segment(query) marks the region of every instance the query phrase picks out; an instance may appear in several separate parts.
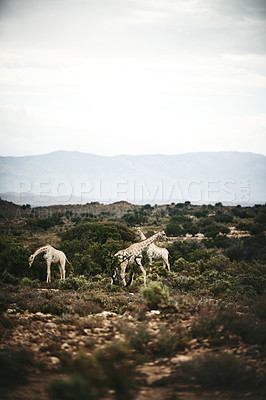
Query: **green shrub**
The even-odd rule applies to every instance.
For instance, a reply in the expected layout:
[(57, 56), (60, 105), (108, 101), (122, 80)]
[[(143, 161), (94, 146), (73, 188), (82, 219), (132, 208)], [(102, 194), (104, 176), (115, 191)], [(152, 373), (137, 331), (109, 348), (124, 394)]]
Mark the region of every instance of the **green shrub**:
[(226, 352), (222, 352), (217, 354), (207, 352), (200, 356), (196, 356), (191, 362), (185, 363), (182, 365), (183, 375), (189, 380), (192, 376), (197, 384), (210, 388), (217, 388), (222, 387), (226, 388), (231, 387), (241, 387), (242, 385), (251, 384), (254, 378), (255, 372), (254, 370), (246, 370), (242, 362), (238, 358), (231, 354)]
[(259, 323), (258, 324), (253, 315), (247, 314), (240, 314), (233, 310), (208, 311), (206, 310), (201, 312), (193, 322), (191, 329), (194, 336), (200, 338), (207, 338), (211, 344), (216, 345), (221, 344), (227, 341), (234, 340), (232, 335), (234, 335), (241, 338), (245, 343), (262, 345), (266, 343), (266, 324), (264, 321)]
[(145, 304), (151, 309), (156, 309), (164, 304), (164, 303), (168, 303), (170, 299), (169, 295), (169, 291), (168, 287), (160, 282), (150, 282), (147, 287), (141, 288), (141, 295), (143, 299)]
[(63, 215), (62, 213), (56, 213), (51, 216), (52, 217), (45, 218), (39, 219), (41, 218), (35, 219), (29, 219), (27, 222), (27, 224), (28, 228), (32, 229), (36, 229), (41, 228), (39, 229), (47, 230), (52, 227), (56, 225), (62, 225), (63, 223), (62, 219)]
[(132, 355), (130, 349), (122, 342), (115, 341), (104, 347), (94, 351), (92, 355), (81, 354), (78, 358), (73, 359), (66, 355), (61, 358), (64, 372), (69, 374), (68, 378), (53, 381), (49, 389), (49, 394), (52, 400), (97, 400), (105, 397), (110, 389), (115, 393), (113, 395), (116, 400), (132, 399), (134, 389), (136, 385), (133, 378), (135, 377), (135, 367), (132, 361)]
[(48, 391), (50, 400), (98, 400), (100, 397), (100, 393), (95, 392), (95, 390), (88, 384), (87, 380), (79, 376), (74, 377), (68, 377), (60, 379), (54, 379), (51, 383)]
[(181, 257), (187, 261), (196, 261), (200, 259), (206, 259), (210, 258), (206, 250), (204, 242), (191, 239), (186, 239), (188, 240), (178, 240), (172, 243), (168, 248), (171, 258), (171, 264), (172, 264)]
[(147, 345), (150, 339), (150, 334), (147, 328), (147, 327), (146, 323), (142, 323), (134, 330), (132, 330), (132, 327), (128, 328), (125, 333), (130, 347), (139, 352), (145, 352), (146, 348)]
[(39, 303), (38, 311), (39, 311), (45, 314), (61, 315), (65, 312), (65, 308), (64, 304), (62, 304), (50, 301), (44, 301)]
[(0, 387), (4, 388), (13, 388), (14, 385), (26, 383), (30, 370), (33, 365), (33, 360), (32, 353), (20, 348), (14, 348), (6, 350), (0, 350)]
[(172, 281), (172, 285), (182, 291), (192, 291), (197, 289), (198, 287), (198, 279), (192, 276), (179, 275), (175, 277), (176, 278)]
[(251, 308), (255, 315), (261, 319), (262, 320), (266, 320), (266, 298), (265, 296), (257, 299), (253, 304)]
[(131, 211), (127, 213), (122, 216), (122, 220), (123, 220), (130, 226), (135, 226), (147, 222), (148, 214), (146, 210), (142, 208), (143, 209), (135, 210)]
[(76, 277), (72, 275), (71, 275), (64, 280), (60, 280), (59, 284), (58, 285), (59, 289), (64, 290), (72, 290), (70, 289), (77, 290), (85, 290), (88, 288), (89, 284), (86, 278), (82, 275)]
[(1, 277), (0, 277), (2, 282), (7, 284), (18, 285), (19, 283), (19, 278), (18, 278), (11, 274), (6, 270), (3, 271), (5, 272), (3, 272)]
[(152, 347), (153, 353), (161, 357), (169, 357), (175, 354), (179, 351), (183, 351), (186, 347), (190, 346), (188, 344), (190, 337), (187, 330), (186, 330), (181, 326), (176, 326), (175, 330), (173, 331), (165, 327), (161, 327), (160, 332), (155, 342)]
[(252, 236), (250, 237), (245, 237), (241, 239), (228, 239), (226, 244), (225, 253), (231, 260), (244, 260), (248, 262), (255, 260), (266, 261), (266, 236)]
[(130, 241), (131, 242), (135, 240), (135, 233), (126, 226), (119, 223), (109, 222), (88, 222), (84, 223), (81, 223), (65, 232), (62, 237), (61, 249), (66, 253), (74, 266), (75, 274), (82, 275), (93, 276), (112, 271), (113, 261), (113, 255), (119, 250), (128, 246)]
[(34, 280), (30, 278), (26, 277), (22, 278), (19, 282), (19, 284), (22, 286), (36, 287), (40, 287), (40, 281), (36, 279)]
[(183, 234), (183, 229), (175, 222), (169, 222), (166, 226), (166, 227), (165, 231), (167, 236), (179, 236)]
[[(0, 278), (2, 281), (1, 276), (5, 271), (10, 274), (16, 277), (22, 277), (30, 273), (28, 266), (29, 250), (24, 248), (23, 244), (16, 240), (5, 236), (0, 236)], [(6, 284), (8, 282), (5, 280)]]
[(73, 308), (75, 312), (76, 313), (82, 316), (86, 316), (90, 314), (96, 314), (102, 312), (103, 310), (96, 302), (88, 300), (82, 301), (84, 300), (79, 300), (74, 306)]

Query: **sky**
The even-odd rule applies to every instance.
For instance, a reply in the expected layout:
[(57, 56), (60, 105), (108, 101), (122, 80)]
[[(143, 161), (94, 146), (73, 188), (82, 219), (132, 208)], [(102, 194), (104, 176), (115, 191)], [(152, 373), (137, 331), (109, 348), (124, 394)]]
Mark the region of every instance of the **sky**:
[(119, 154), (174, 154), (203, 151), (247, 151), (266, 155), (266, 0), (0, 0), (0, 156), (19, 156), (41, 154), (59, 150), (73, 150), (109, 156)]

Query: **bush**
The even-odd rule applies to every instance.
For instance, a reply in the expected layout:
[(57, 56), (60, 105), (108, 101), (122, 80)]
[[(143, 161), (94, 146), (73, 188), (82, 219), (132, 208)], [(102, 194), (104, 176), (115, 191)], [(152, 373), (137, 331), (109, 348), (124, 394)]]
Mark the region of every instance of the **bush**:
[(143, 323), (138, 326), (137, 329), (132, 331), (132, 328), (128, 329), (126, 333), (127, 339), (128, 337), (130, 347), (139, 352), (145, 352), (147, 343), (149, 342), (150, 338), (150, 334), (147, 328), (147, 325)]
[(142, 209), (136, 210), (131, 211), (127, 213), (122, 216), (122, 220), (126, 222), (129, 226), (133, 226), (145, 223), (146, 221), (147, 223), (148, 214), (143, 207)]
[(179, 275), (173, 280), (172, 284), (173, 286), (178, 288), (179, 290), (183, 292), (183, 291), (187, 292), (188, 291), (193, 291), (197, 289), (198, 287), (198, 283), (197, 278), (190, 276)]
[(191, 239), (186, 239), (188, 240), (178, 240), (171, 244), (171, 245), (167, 247), (171, 257), (171, 264), (172, 264), (181, 257), (187, 261), (195, 261), (199, 259), (205, 259), (209, 257), (205, 247), (205, 241), (199, 241)]
[(0, 239), (0, 277), (4, 271), (16, 277), (22, 277), (30, 273), (28, 266), (28, 261), (29, 253), (28, 249), (25, 249), (23, 245), (18, 241), (8, 237), (2, 236)]
[(240, 314), (235, 311), (237, 310), (223, 310), (213, 311), (203, 310), (193, 322), (191, 329), (194, 336), (198, 338), (207, 338), (212, 345), (218, 345), (229, 341), (238, 339), (240, 337), (245, 343), (254, 344), (266, 344), (266, 322), (257, 323), (254, 317), (250, 314)]
[(164, 303), (168, 303), (170, 299), (169, 295), (169, 291), (168, 287), (160, 282), (150, 282), (147, 287), (141, 288), (141, 295), (143, 299), (145, 304), (151, 309), (156, 309), (164, 304)]
[(169, 222), (166, 226), (166, 227), (165, 231), (167, 236), (178, 236), (182, 235), (183, 231), (183, 229), (177, 223), (173, 222)]
[(40, 219), (29, 219), (27, 222), (27, 224), (28, 228), (32, 229), (36, 229), (41, 228), (39, 229), (47, 230), (52, 227), (58, 225), (62, 225), (63, 223), (62, 219), (63, 215), (62, 213), (56, 213), (51, 216), (51, 217)]
[(62, 239), (61, 248), (68, 256), (74, 266), (75, 274), (92, 276), (111, 271), (114, 262), (113, 255), (119, 250), (128, 246), (130, 241), (131, 242), (135, 240), (135, 233), (124, 225), (117, 223), (106, 222), (104, 223), (94, 222), (80, 223), (63, 234)]
[(226, 243), (225, 254), (232, 260), (244, 260), (248, 262), (253, 260), (257, 260), (266, 261), (266, 237), (262, 236), (253, 236), (249, 237), (245, 237), (241, 239), (228, 239)]
[(7, 284), (18, 285), (19, 283), (19, 278), (16, 277), (11, 274), (6, 270), (2, 273), (1, 280), (2, 282)]
[(193, 235), (197, 234), (200, 230), (197, 224), (195, 223), (189, 222), (187, 222), (183, 224), (183, 234), (187, 234), (186, 233)]
[(59, 284), (58, 285), (59, 289), (64, 290), (72, 290), (70, 289), (77, 290), (85, 290), (88, 288), (89, 284), (86, 278), (82, 275), (75, 277), (72, 275), (71, 275), (64, 280), (60, 280)]
[(14, 385), (26, 383), (27, 378), (29, 374), (29, 369), (33, 364), (33, 360), (32, 353), (20, 348), (15, 348), (11, 349), (5, 350), (0, 350), (0, 387), (5, 388), (9, 387), (13, 389)]
[(95, 393), (88, 383), (87, 380), (79, 376), (75, 377), (68, 377), (60, 379), (54, 379), (51, 383), (48, 392), (51, 400), (97, 400), (100, 398), (98, 393)]
[(261, 319), (262, 320), (266, 320), (266, 297), (260, 297), (254, 302), (251, 308), (255, 315)]
[(69, 374), (68, 378), (54, 380), (51, 384), (49, 390), (49, 394), (52, 400), (97, 400), (105, 397), (110, 389), (114, 392), (114, 398), (118, 400), (132, 399), (133, 391), (136, 385), (133, 379), (135, 375), (135, 367), (131, 360), (131, 352), (123, 342), (113, 342), (103, 348), (97, 350), (91, 355), (81, 354), (77, 359), (71, 359), (66, 355), (62, 357), (62, 363), (64, 372)]
[(154, 353), (161, 357), (169, 357), (177, 353), (177, 351), (183, 351), (188, 345), (189, 339), (189, 335), (187, 331), (181, 326), (177, 326), (174, 332), (167, 328), (162, 327), (156, 341), (152, 347), (153, 353)]
[(30, 278), (26, 277), (22, 278), (19, 282), (19, 284), (22, 286), (36, 287), (40, 287), (40, 281), (36, 279), (34, 280)]
[(214, 216), (214, 220), (217, 222), (224, 223), (231, 223), (233, 221), (233, 217), (230, 215), (225, 214), (221, 213), (220, 213), (216, 212), (218, 213)]
[(229, 353), (223, 352), (216, 354), (207, 352), (202, 356), (197, 356), (190, 362), (183, 365), (183, 374), (189, 379), (191, 376), (195, 379), (196, 383), (209, 388), (218, 387), (222, 387), (226, 388), (235, 386), (238, 387), (247, 384), (251, 384), (253, 380), (255, 372), (251, 370), (247, 371), (241, 361), (233, 355)]

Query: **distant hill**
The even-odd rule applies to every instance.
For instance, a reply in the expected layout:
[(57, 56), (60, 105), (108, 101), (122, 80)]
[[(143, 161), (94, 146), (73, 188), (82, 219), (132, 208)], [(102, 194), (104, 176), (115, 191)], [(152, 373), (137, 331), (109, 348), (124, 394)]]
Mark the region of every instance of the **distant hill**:
[(23, 206), (18, 205), (11, 202), (0, 199), (0, 219), (12, 218), (10, 219), (19, 218), (28, 218), (29, 216), (39, 218), (45, 218), (49, 217), (54, 214), (58, 213), (65, 214), (69, 212), (72, 216), (77, 217), (83, 216), (91, 213), (96, 216), (100, 214), (112, 216), (116, 218), (120, 218), (129, 211), (140, 209), (141, 205), (134, 205), (124, 201), (108, 204), (102, 204), (98, 202), (93, 202), (81, 205), (82, 204), (77, 204), (73, 205), (69, 204), (65, 205), (62, 204), (49, 206), (45, 207), (46, 206), (32, 208), (28, 206), (23, 205)]
[(29, 203), (33, 206), (47, 206), (55, 204), (83, 204), (96, 201), (107, 204), (123, 200), (136, 204), (162, 204), (189, 201), (194, 204), (205, 204), (214, 203), (250, 205), (258, 203), (266, 203), (266, 157), (259, 154), (236, 152), (189, 153), (177, 155), (122, 155), (109, 157), (77, 152), (65, 151), (57, 151), (52, 153), (36, 156), (14, 157), (0, 157), (0, 198), (19, 204)]

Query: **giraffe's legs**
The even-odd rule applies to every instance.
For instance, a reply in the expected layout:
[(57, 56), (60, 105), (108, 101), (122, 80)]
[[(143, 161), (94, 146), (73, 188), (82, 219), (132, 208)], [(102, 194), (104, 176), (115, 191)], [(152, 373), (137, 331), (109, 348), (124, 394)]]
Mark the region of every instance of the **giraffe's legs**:
[[(147, 286), (146, 283), (146, 271), (142, 265), (141, 262), (142, 257), (136, 258), (138, 257), (136, 257), (135, 261), (140, 268), (143, 274), (144, 281), (144, 285), (145, 287)], [(140, 258), (140, 260), (138, 259)]]
[(60, 274), (60, 280), (62, 280), (62, 269), (61, 264), (59, 261), (58, 266)]
[(125, 273), (128, 262), (126, 261), (127, 262), (123, 262), (121, 265), (121, 273), (120, 273), (123, 284), (123, 286), (126, 286)]
[(52, 282), (51, 281), (51, 267), (50, 269), (51, 265), (51, 262), (49, 261), (47, 261), (47, 278), (46, 283)]
[(168, 270), (170, 273), (170, 266), (169, 262), (167, 258), (163, 258), (163, 267), (166, 268), (166, 266)]
[(59, 264), (60, 273), (61, 277), (61, 280), (65, 280), (65, 260), (60, 263)]
[(151, 273), (152, 269), (153, 259), (151, 255), (148, 255), (149, 265), (149, 269)]
[(117, 268), (113, 271), (113, 275), (111, 277), (111, 285), (115, 284), (114, 283), (114, 280), (117, 274)]
[(167, 258), (166, 262), (169, 273), (171, 271), (170, 268), (170, 264), (168, 260)]

